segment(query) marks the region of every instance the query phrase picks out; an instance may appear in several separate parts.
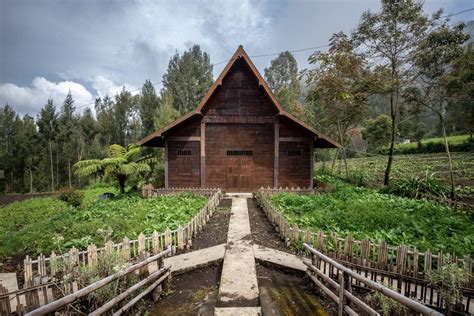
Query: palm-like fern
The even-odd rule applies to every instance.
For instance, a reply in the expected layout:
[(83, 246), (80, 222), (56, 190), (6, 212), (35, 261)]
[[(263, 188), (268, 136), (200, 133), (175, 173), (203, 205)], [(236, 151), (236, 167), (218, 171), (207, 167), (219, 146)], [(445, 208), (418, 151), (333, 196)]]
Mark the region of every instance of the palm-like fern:
[(77, 162), (74, 166), (76, 175), (83, 176), (87, 176), (95, 174), (102, 173), (107, 176), (111, 176), (117, 179), (121, 194), (123, 193), (125, 188), (125, 183), (128, 177), (132, 175), (145, 173), (151, 171), (150, 163), (154, 162), (154, 158), (150, 155), (140, 157), (141, 149), (140, 145), (132, 144), (125, 148), (119, 145), (115, 144), (109, 147), (108, 153), (108, 157), (103, 159), (98, 159), (84, 160)]

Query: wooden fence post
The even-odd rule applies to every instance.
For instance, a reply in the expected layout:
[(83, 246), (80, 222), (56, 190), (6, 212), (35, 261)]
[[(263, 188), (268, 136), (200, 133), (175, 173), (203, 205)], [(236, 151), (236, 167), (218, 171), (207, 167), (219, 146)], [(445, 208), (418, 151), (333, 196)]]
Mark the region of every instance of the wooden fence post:
[(345, 298), (344, 289), (345, 289), (344, 282), (344, 272), (340, 270), (339, 271), (338, 275), (339, 287), (339, 299), (338, 314), (339, 316), (343, 316), (344, 314), (344, 309), (345, 301), (344, 296)]
[(184, 247), (185, 242), (184, 241), (184, 230), (182, 226), (180, 225), (177, 230), (177, 245), (178, 249), (183, 249)]
[(125, 261), (129, 261), (130, 259), (130, 239), (126, 236), (125, 236), (122, 242), (122, 256)]
[(25, 287), (29, 287), (33, 285), (33, 277), (32, 266), (32, 262), (31, 258), (27, 255), (24, 260), (24, 273)]
[(172, 244), (172, 238), (171, 231), (168, 226), (168, 228), (166, 228), (165, 233), (165, 247), (171, 246)]
[(145, 237), (143, 233), (140, 233), (138, 236), (138, 255), (141, 259), (144, 254), (146, 250), (145, 243)]

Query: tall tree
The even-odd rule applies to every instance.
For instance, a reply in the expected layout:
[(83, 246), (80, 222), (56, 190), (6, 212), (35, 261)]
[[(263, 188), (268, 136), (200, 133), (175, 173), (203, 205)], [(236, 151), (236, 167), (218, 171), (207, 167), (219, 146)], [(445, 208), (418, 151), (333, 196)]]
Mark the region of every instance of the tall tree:
[(102, 146), (108, 146), (114, 142), (114, 124), (115, 120), (114, 113), (115, 104), (113, 100), (107, 95), (102, 99), (98, 98), (95, 102), (95, 109), (97, 118), (97, 122), (99, 134), (99, 141)]
[(143, 86), (139, 104), (139, 113), (141, 121), (142, 127), (141, 135), (143, 138), (154, 131), (154, 116), (157, 109), (159, 105), (159, 98), (156, 93), (154, 86), (150, 80), (146, 80)]
[(14, 155), (13, 151), (15, 144), (15, 140), (16, 132), (15, 123), (18, 118), (17, 114), (9, 104), (6, 104), (0, 112), (0, 137), (1, 142), (0, 155), (1, 159), (0, 166), (5, 169), (6, 185), (6, 191), (9, 192), (13, 190), (14, 172)]
[(447, 90), (450, 100), (450, 105), (448, 109), (451, 120), (459, 128), (463, 131), (469, 133), (471, 139), (473, 138), (474, 124), (474, 43), (470, 43), (465, 49), (463, 53), (454, 61), (450, 72), (446, 78)]
[(78, 119), (75, 114), (74, 99), (69, 91), (62, 105), (58, 121), (58, 136), (57, 140), (59, 145), (58, 147), (59, 149), (57, 155), (62, 155), (62, 159), (66, 162), (67, 168), (68, 180), (67, 178), (68, 187), (72, 189), (72, 171), (71, 169), (73, 161), (75, 157), (74, 150), (77, 146), (77, 141), (80, 139), (73, 137), (77, 128)]
[(164, 92), (162, 98), (161, 98), (159, 107), (156, 110), (154, 117), (155, 117), (154, 122), (154, 127), (158, 130), (164, 127), (178, 118), (180, 115), (179, 111), (176, 110), (173, 105), (173, 99), (172, 94), (168, 92)]
[(170, 59), (167, 71), (163, 78), (163, 85), (162, 96), (165, 90), (172, 95), (174, 102), (174, 107), (182, 114), (192, 110), (196, 107), (207, 91), (213, 82), (212, 71), (213, 68), (210, 62), (210, 58), (207, 53), (202, 51), (199, 45), (195, 45), (181, 55), (177, 53)]
[(51, 184), (51, 191), (55, 191), (54, 167), (53, 156), (53, 144), (57, 138), (58, 128), (58, 115), (56, 112), (56, 108), (54, 104), (52, 99), (48, 99), (47, 103), (41, 110), (39, 116), (37, 120), (37, 124), (39, 129), (39, 133), (42, 139), (47, 145), (49, 149), (50, 168)]
[[(413, 75), (408, 64), (412, 61), (413, 54), (417, 46), (424, 37), (431, 23), (430, 19), (423, 14), (423, 4), (414, 0), (395, 1), (391, 0), (382, 0), (382, 6), (380, 11), (373, 13), (369, 11), (363, 13), (359, 24), (353, 35), (356, 42), (373, 61), (377, 67), (385, 67), (387, 71), (388, 94), (390, 99), (391, 136), (389, 154), (383, 183), (388, 186), (390, 179), (390, 174), (393, 158), (397, 127), (401, 89), (412, 79)], [(433, 15), (433, 20), (438, 19), (441, 14), (440, 10)]]
[[(38, 154), (41, 150), (38, 140), (38, 134), (35, 122), (33, 117), (27, 114), (21, 119), (21, 128), (18, 133), (16, 151), (17, 151), (16, 156), (20, 162), (22, 171), (28, 170), (28, 189), (30, 193), (34, 193), (34, 170), (39, 173), (40, 171), (37, 166), (41, 159), (41, 158)], [(20, 188), (24, 189), (23, 183)], [(23, 176), (21, 176), (22, 181), (23, 182)]]
[(115, 96), (115, 106), (113, 112), (113, 117), (114, 123), (112, 136), (113, 134), (112, 142), (123, 146), (127, 146), (127, 135), (130, 129), (130, 117), (135, 113), (136, 105), (136, 98), (133, 97), (129, 91), (125, 90), (124, 86), (122, 90), (118, 95)]
[(270, 66), (264, 70), (265, 79), (274, 94), (284, 109), (291, 113), (297, 114), (301, 112), (301, 105), (300, 101), (301, 93), (300, 82), (298, 78), (298, 68), (297, 63), (293, 55), (288, 50), (279, 54), (278, 57), (271, 61)]
[(450, 174), (451, 186), (451, 198), (455, 200), (455, 188), (454, 177), (451, 158), (445, 125), (445, 115), (449, 99), (448, 88), (446, 84), (450, 81), (447, 79), (450, 74), (454, 61), (462, 55), (464, 49), (462, 44), (470, 38), (463, 31), (464, 25), (460, 24), (452, 28), (445, 23), (428, 34), (424, 40), (420, 43), (415, 52), (414, 60), (414, 64), (421, 80), (416, 85), (409, 88), (405, 93), (405, 97), (408, 101), (420, 104), (434, 113), (438, 118), (442, 130)]
[[(368, 86), (367, 81), (370, 80), (370, 74), (366, 67), (366, 63), (362, 55), (355, 54), (353, 44), (343, 32), (332, 35), (330, 42), (330, 48), (328, 52), (317, 52), (311, 55), (309, 59), (310, 64), (315, 65), (316, 68), (306, 71), (307, 83), (309, 88), (307, 100), (311, 103), (307, 106), (320, 107), (318, 120), (323, 116), (325, 121), (329, 124), (328, 128), (332, 128), (338, 135), (340, 144), (344, 146), (347, 142), (347, 133), (350, 128), (355, 127), (362, 121), (366, 113), (367, 108)], [(343, 152), (344, 162), (346, 157), (345, 146)], [(345, 162), (347, 174), (347, 165)]]

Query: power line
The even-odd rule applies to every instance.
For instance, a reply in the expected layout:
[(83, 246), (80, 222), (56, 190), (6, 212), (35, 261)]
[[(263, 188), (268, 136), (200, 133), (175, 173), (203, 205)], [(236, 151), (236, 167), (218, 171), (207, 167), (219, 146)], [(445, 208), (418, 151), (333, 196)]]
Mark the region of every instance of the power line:
[[(310, 47), (300, 49), (292, 50), (288, 51), (291, 53), (296, 53), (304, 51), (319, 49), (328, 47), (331, 45), (329, 44), (325, 44), (327, 45), (323, 45)], [(467, 12), (474, 11), (474, 7), (472, 8), (466, 9), (461, 11), (450, 14), (443, 16), (438, 17), (437, 19), (446, 18), (459, 15)], [(279, 55), (282, 52), (277, 52), (279, 53), (271, 53), (256, 55), (251, 55), (248, 57), (253, 58), (257, 58), (275, 56)], [(211, 64), (213, 67), (230, 61), (233, 59), (228, 59), (215, 63)], [(82, 108), (88, 106), (95, 104), (95, 101), (90, 103), (81, 105), (76, 107), (76, 109)], [(138, 88), (133, 90), (127, 91), (131, 93), (134, 92), (141, 90), (141, 88)], [(154, 86), (161, 82), (156, 82), (151, 84), (153, 85)]]

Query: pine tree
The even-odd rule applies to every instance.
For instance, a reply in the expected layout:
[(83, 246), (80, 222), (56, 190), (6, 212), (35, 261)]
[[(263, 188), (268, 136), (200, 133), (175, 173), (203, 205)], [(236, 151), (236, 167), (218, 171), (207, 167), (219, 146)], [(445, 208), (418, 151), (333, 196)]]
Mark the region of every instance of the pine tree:
[(150, 80), (146, 80), (142, 88), (142, 91), (139, 103), (139, 113), (142, 127), (141, 136), (144, 137), (148, 135), (154, 131), (154, 116), (157, 109), (159, 105), (160, 100), (156, 93), (154, 86)]
[(163, 77), (163, 88), (161, 95), (166, 91), (173, 97), (174, 103), (174, 107), (182, 114), (193, 110), (204, 96), (207, 91), (213, 82), (212, 71), (212, 66), (210, 62), (210, 58), (207, 53), (202, 51), (199, 45), (195, 45), (181, 55), (177, 53), (171, 58), (168, 67), (167, 72)]
[(53, 143), (57, 140), (58, 126), (58, 115), (56, 112), (56, 108), (54, 104), (52, 99), (48, 99), (47, 104), (41, 110), (37, 122), (41, 139), (47, 145), (49, 149), (50, 170), (51, 182), (51, 191), (55, 191), (54, 165), (53, 158)]

